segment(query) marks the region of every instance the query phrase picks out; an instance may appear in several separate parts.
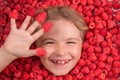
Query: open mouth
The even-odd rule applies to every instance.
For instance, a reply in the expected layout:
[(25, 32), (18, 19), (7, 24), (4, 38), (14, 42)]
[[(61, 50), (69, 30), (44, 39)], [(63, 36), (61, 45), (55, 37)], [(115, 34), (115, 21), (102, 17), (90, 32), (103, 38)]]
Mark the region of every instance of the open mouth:
[(60, 65), (63, 65), (69, 62), (70, 62), (71, 59), (67, 59), (65, 60), (52, 60), (51, 59), (52, 63)]

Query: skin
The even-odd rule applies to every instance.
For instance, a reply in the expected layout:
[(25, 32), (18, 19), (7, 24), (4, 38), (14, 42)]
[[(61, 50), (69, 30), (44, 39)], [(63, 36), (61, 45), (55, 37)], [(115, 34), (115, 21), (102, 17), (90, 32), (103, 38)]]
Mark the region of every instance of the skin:
[[(59, 76), (60, 75), (64, 75), (71, 71), (77, 63), (81, 56), (82, 40), (81, 35), (81, 31), (77, 29), (77, 28), (73, 23), (69, 21), (64, 19), (59, 19), (61, 20), (51, 20), (51, 21), (53, 24), (53, 26), (50, 31), (42, 35), (38, 41), (37, 42), (37, 47), (42, 47), (46, 50), (47, 54), (43, 57), (40, 57), (40, 59), (43, 65), (51, 72), (55, 75)], [(67, 61), (68, 59), (68, 62), (64, 64), (61, 64), (55, 63), (52, 61), (58, 61), (62, 62)]]

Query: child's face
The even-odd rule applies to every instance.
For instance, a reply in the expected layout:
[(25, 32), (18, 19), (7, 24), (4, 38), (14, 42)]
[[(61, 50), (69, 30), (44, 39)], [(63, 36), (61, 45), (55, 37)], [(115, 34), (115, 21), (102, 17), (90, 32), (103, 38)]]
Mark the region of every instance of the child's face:
[(37, 42), (37, 46), (41, 46), (45, 49), (47, 53), (44, 57), (40, 57), (40, 59), (43, 65), (51, 72), (55, 75), (64, 75), (68, 73), (68, 72), (72, 70), (78, 61), (81, 55), (82, 41), (81, 34), (79, 33), (81, 33), (72, 22), (70, 22), (64, 19), (59, 19), (61, 20), (56, 20), (52, 21), (53, 25), (53, 26), (50, 31), (44, 34), (40, 39), (41, 40)]

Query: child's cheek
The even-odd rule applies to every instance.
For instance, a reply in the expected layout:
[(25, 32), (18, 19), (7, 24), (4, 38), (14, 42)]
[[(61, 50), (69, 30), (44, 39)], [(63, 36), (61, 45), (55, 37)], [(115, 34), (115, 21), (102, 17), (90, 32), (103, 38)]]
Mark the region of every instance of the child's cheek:
[(43, 57), (47, 57), (46, 58), (50, 56), (54, 53), (55, 49), (52, 47), (45, 46), (43, 47), (46, 52), (46, 55)]

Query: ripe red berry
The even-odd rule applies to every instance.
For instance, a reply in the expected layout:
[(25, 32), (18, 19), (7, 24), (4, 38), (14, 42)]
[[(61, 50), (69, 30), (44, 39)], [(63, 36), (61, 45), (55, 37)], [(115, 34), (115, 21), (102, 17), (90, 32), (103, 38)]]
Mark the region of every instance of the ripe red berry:
[(32, 16), (32, 18), (35, 14), (35, 8), (33, 7), (28, 7), (27, 11), (27, 15)]
[(84, 59), (80, 59), (78, 63), (79, 66), (84, 66), (86, 63)]
[(35, 18), (38, 22), (42, 24), (46, 19), (47, 15), (47, 13), (46, 12), (42, 12), (38, 14)]
[(11, 11), (9, 14), (10, 18), (12, 18), (17, 19), (18, 15), (19, 15), (17, 11), (15, 10)]
[(19, 70), (17, 70), (14, 72), (14, 76), (18, 78), (20, 78), (22, 74), (23, 73)]
[(46, 52), (43, 48), (37, 48), (36, 52), (36, 56), (40, 56), (38, 57), (43, 56), (47, 53)]
[(51, 28), (53, 25), (51, 22), (47, 22), (43, 24), (42, 27), (43, 28), (45, 32), (48, 32)]

